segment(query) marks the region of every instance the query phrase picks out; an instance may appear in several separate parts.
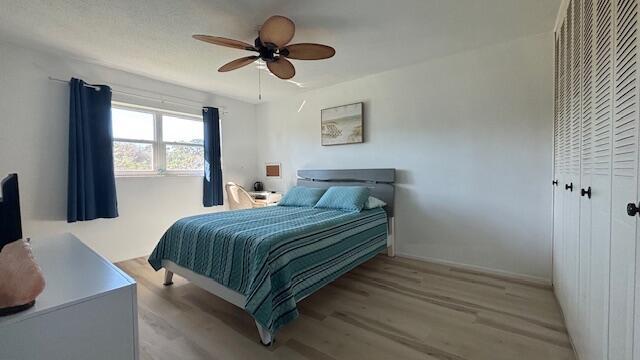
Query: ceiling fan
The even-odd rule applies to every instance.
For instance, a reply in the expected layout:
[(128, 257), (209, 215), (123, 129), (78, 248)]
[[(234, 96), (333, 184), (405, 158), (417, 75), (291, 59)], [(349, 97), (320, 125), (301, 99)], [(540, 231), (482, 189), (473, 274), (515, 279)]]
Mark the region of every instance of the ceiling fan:
[(218, 72), (226, 72), (246, 66), (260, 59), (265, 62), (269, 71), (281, 79), (291, 79), (295, 74), (295, 69), (293, 65), (288, 59), (305, 60), (317, 60), (330, 58), (335, 55), (335, 49), (326, 45), (310, 43), (302, 43), (287, 45), (295, 35), (295, 25), (293, 21), (283, 16), (276, 15), (267, 19), (259, 31), (259, 35), (255, 40), (253, 45), (240, 41), (221, 37), (205, 35), (193, 35), (193, 38), (212, 44), (256, 52), (259, 54), (248, 56), (234, 60), (220, 67)]

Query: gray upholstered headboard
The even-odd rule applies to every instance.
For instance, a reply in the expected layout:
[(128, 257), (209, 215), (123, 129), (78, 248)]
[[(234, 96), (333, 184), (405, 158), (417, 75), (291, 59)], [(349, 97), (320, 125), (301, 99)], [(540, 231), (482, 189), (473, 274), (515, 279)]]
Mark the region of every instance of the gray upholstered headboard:
[(393, 183), (395, 182), (395, 169), (344, 169), (342, 170), (298, 170), (297, 175), (298, 177), (297, 184), (303, 186), (321, 188), (327, 188), (333, 186), (365, 186), (369, 188), (371, 192), (371, 196), (378, 198), (386, 203), (385, 209), (390, 219), (394, 214), (394, 196), (395, 191)]

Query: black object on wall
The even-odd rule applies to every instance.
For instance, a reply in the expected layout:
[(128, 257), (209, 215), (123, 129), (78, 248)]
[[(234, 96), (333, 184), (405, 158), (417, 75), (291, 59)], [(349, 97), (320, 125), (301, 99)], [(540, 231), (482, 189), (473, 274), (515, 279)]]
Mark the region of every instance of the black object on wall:
[(1, 181), (0, 205), (0, 250), (7, 244), (18, 240), (22, 238), (22, 232), (20, 206), (18, 179), (18, 174), (11, 174)]

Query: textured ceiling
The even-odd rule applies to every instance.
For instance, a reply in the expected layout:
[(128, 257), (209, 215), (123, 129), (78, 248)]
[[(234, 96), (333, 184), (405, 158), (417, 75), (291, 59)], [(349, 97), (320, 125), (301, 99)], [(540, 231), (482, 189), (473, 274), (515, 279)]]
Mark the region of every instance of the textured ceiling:
[(245, 51), (218, 47), (190, 39), (192, 34), (199, 33), (229, 37), (252, 43), (259, 25), (271, 15), (280, 14), (294, 19), (297, 29), (293, 42), (321, 42), (335, 47), (337, 52), (334, 58), (322, 61), (294, 61), (297, 71), (294, 81), (303, 86), (273, 78), (264, 71), (262, 78), (263, 100), (271, 100), (308, 89), (326, 86), (469, 49), (552, 30), (560, 0), (238, 0), (14, 0), (0, 0), (0, 35), (5, 38), (39, 47), (43, 46), (78, 58), (185, 86), (257, 102), (258, 70), (254, 65), (222, 75), (215, 69), (233, 59), (247, 55)]

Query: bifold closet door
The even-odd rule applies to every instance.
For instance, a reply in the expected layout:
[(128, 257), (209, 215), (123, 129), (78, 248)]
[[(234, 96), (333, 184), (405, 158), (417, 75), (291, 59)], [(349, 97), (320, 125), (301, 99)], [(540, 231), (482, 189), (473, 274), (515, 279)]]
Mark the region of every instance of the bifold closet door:
[(594, 110), (593, 83), (594, 64), (593, 55), (594, 39), (593, 35), (594, 23), (594, 11), (593, 0), (582, 0), (582, 28), (580, 40), (582, 59), (581, 71), (582, 87), (580, 170), (580, 178), (579, 201), (580, 205), (579, 216), (580, 229), (579, 234), (579, 277), (577, 319), (576, 333), (574, 337), (575, 345), (580, 355), (588, 353), (589, 342), (590, 318), (591, 272), (591, 243), (592, 209), (591, 195), (592, 191), (593, 157), (593, 120)]
[(553, 255), (554, 286), (560, 303), (564, 303), (564, 243), (563, 239), (564, 227), (564, 191), (565, 176), (564, 172), (565, 164), (564, 150), (565, 152), (564, 125), (566, 96), (565, 93), (565, 56), (566, 52), (565, 29), (564, 24), (561, 29), (557, 42), (558, 50), (557, 54), (558, 78), (556, 117), (554, 132), (554, 144), (555, 150), (554, 169), (555, 179), (553, 184), (554, 188)]
[(633, 358), (633, 352), (635, 289), (637, 216), (628, 216), (626, 209), (628, 203), (637, 203), (638, 185), (638, 70), (637, 62), (638, 0), (615, 0), (615, 9), (614, 84), (613, 168), (612, 189), (611, 259), (610, 268), (609, 355), (609, 359), (621, 360)]
[[(568, 270), (568, 263), (567, 258), (572, 255), (568, 253), (567, 238), (567, 227), (570, 227), (568, 216), (568, 192), (567, 187), (569, 182), (570, 132), (571, 110), (571, 89), (570, 40), (567, 22), (566, 20), (561, 29), (560, 46), (561, 57), (560, 60), (560, 92), (561, 96), (559, 126), (559, 145), (560, 143), (559, 155), (560, 167), (558, 193), (557, 199), (559, 204), (558, 214), (557, 218), (558, 232), (556, 248), (558, 253), (557, 256), (558, 278), (555, 279), (558, 286), (557, 297), (563, 309), (568, 309), (570, 296)], [(566, 312), (564, 316), (569, 316)]]
[(609, 302), (609, 282), (611, 215), (612, 126), (613, 111), (612, 98), (613, 76), (613, 0), (595, 0), (595, 11), (593, 65), (592, 91), (593, 101), (592, 109), (593, 115), (591, 128), (592, 144), (591, 152), (592, 156), (590, 182), (591, 187), (590, 252), (588, 264), (589, 274), (588, 325), (585, 356), (585, 360), (606, 360), (608, 356)]
[(560, 154), (561, 150), (560, 119), (562, 111), (562, 94), (560, 90), (560, 66), (561, 62), (560, 45), (560, 38), (557, 37), (555, 47), (555, 70), (554, 85), (555, 89), (554, 98), (553, 139), (553, 179), (551, 183), (553, 187), (553, 249), (552, 253), (553, 271), (553, 278), (557, 288), (561, 265), (559, 259), (562, 229), (561, 213), (562, 215), (562, 192), (560, 189), (560, 169), (561, 163)]
[(580, 166), (581, 100), (581, 68), (580, 35), (581, 3), (575, 0), (570, 3), (567, 21), (567, 67), (566, 80), (567, 100), (565, 123), (566, 180), (564, 186), (564, 229), (563, 237), (564, 241), (565, 285), (566, 294), (565, 303), (565, 317), (570, 332), (575, 333), (579, 330), (578, 319), (579, 262), (579, 227), (580, 201), (579, 197), (580, 185)]

